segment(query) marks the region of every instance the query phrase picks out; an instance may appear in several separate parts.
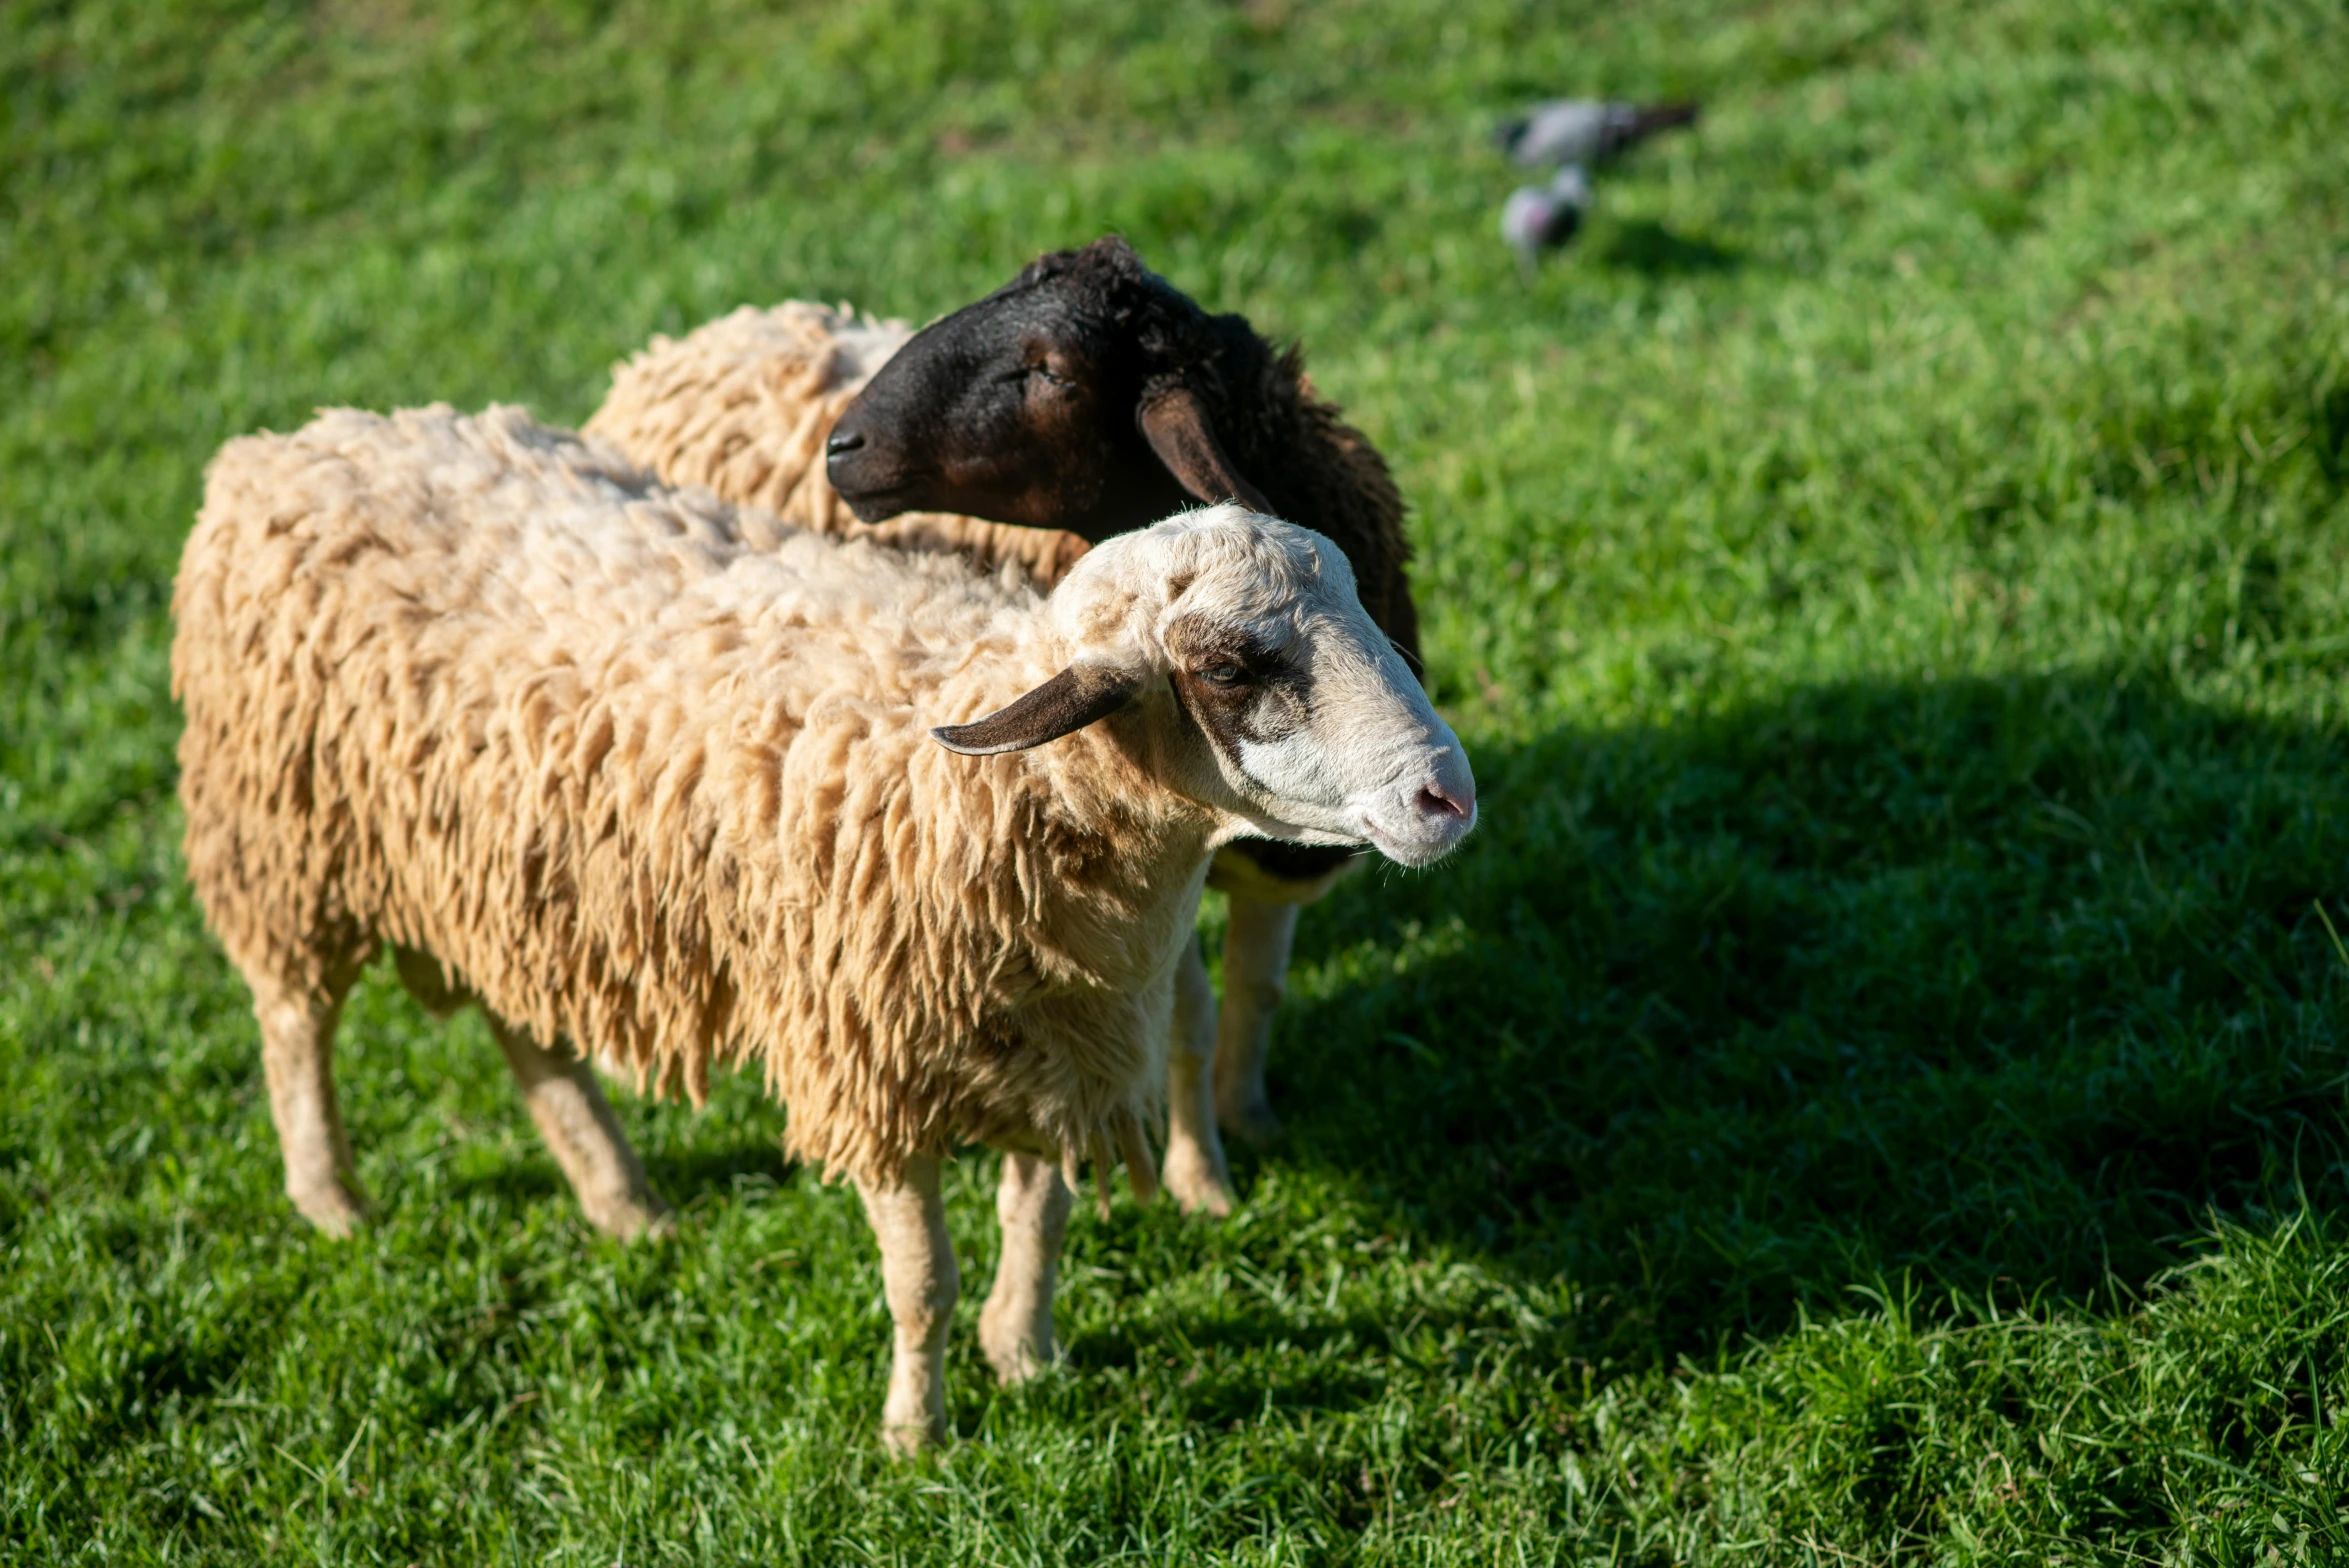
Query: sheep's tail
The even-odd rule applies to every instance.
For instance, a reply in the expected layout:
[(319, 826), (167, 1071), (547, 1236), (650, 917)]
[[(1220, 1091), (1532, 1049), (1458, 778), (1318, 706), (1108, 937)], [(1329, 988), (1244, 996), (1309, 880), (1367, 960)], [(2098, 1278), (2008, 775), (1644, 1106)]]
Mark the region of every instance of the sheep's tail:
[(1093, 1168), (1096, 1213), (1105, 1221), (1110, 1217), (1112, 1188), (1117, 1167), (1123, 1164), (1129, 1186), (1138, 1204), (1154, 1201), (1159, 1189), (1155, 1158), (1142, 1120), (1129, 1111), (1117, 1117), (1111, 1129), (1093, 1128), (1081, 1144), (1074, 1138), (1064, 1142), (1061, 1153), (1061, 1177), (1073, 1193), (1080, 1191), (1083, 1166), (1089, 1161)]
[(1099, 1219), (1106, 1223), (1111, 1218), (1113, 1164), (1110, 1157), (1110, 1142), (1097, 1127), (1090, 1135), (1091, 1154), (1094, 1170), (1094, 1190), (1096, 1211)]
[(1128, 1182), (1137, 1203), (1149, 1204), (1158, 1192), (1156, 1161), (1142, 1121), (1130, 1114), (1120, 1120), (1118, 1131), (1121, 1154), (1125, 1163)]

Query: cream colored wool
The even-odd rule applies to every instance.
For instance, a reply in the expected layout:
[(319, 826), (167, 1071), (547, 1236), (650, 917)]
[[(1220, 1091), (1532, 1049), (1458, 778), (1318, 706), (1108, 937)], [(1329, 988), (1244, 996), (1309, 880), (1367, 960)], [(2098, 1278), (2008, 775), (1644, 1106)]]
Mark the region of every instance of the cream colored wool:
[(675, 486), (701, 485), (734, 502), (768, 508), (789, 524), (827, 534), (867, 536), (905, 550), (964, 553), (991, 567), (1009, 560), (1044, 587), (1052, 585), (1087, 548), (1085, 540), (1064, 531), (1031, 529), (952, 514), (909, 513), (877, 525), (860, 525), (832, 488), (826, 475), (824, 445), (836, 419), (883, 362), (912, 334), (907, 324), (791, 300), (769, 309), (741, 308), (678, 339), (657, 335), (648, 347), (614, 368), (612, 388), (584, 431), (609, 441)]
[[(882, 540), (903, 549), (965, 552), (986, 566), (1011, 559), (1047, 589), (1088, 549), (1084, 538), (1058, 530), (1032, 529), (950, 514), (908, 513), (878, 525), (859, 525), (828, 483), (824, 442), (847, 404), (912, 334), (907, 324), (796, 300), (766, 310), (745, 306), (678, 339), (661, 336), (616, 369), (607, 399), (586, 426), (675, 484), (702, 484), (730, 502), (769, 507), (797, 526)], [(1235, 1124), (1263, 1129), (1274, 1125), (1261, 1073), (1299, 904), (1315, 901), (1333, 885), (1344, 868), (1301, 883), (1271, 877), (1242, 852), (1217, 855), (1209, 884), (1233, 896), (1233, 929), (1250, 933), (1237, 949), (1226, 941), (1227, 1003), (1220, 1016), (1199, 949), (1185, 949), (1172, 1051), (1165, 1180), (1185, 1209), (1223, 1216), (1237, 1203), (1216, 1123), (1217, 1084), (1229, 1079)], [(1400, 503), (1372, 455), (1373, 481), (1350, 487), (1388, 500), (1387, 531), (1399, 540)], [(1363, 450), (1348, 442), (1339, 451), (1357, 467)], [(1233, 991), (1227, 982), (1237, 974), (1263, 978)]]
[(713, 1064), (756, 1063), (788, 1111), (792, 1153), (868, 1184), (897, 1183), (907, 1161), (978, 1141), (1061, 1159), (1139, 1150), (1163, 1080), (1173, 972), (1217, 825), (1214, 813), (1169, 791), (1135, 750), (1149, 734), (1123, 713), (1034, 750), (979, 759), (947, 753), (926, 730), (991, 712), (1063, 668), (1072, 649), (1015, 575), (976, 576), (966, 562), (786, 531), (772, 515), (661, 487), (606, 446), (541, 428), (513, 408), (467, 417), (440, 406), (386, 417), (331, 411), (298, 433), (232, 440), (216, 457), (176, 586), (172, 684), (188, 715), (180, 752), (188, 872), (216, 932), (257, 991), (328, 1008), (371, 953), (390, 944), (429, 1002), (477, 997), (498, 1020), (701, 1098)]

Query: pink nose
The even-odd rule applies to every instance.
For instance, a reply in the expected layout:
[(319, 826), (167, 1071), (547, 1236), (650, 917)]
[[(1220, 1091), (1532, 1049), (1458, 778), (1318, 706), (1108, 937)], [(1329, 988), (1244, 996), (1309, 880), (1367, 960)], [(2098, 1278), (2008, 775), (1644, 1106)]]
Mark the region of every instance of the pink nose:
[(1424, 815), (1438, 819), (1467, 820), (1473, 809), (1469, 802), (1459, 799), (1435, 785), (1421, 789), (1417, 798), (1417, 806)]

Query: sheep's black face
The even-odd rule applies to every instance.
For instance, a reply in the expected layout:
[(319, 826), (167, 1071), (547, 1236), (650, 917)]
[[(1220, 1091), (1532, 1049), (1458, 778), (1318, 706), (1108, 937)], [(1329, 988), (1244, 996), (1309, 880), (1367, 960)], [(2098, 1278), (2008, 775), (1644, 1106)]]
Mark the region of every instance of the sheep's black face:
[(887, 362), (836, 424), (827, 450), (830, 481), (861, 519), (875, 521), (909, 510), (956, 512), (1030, 526), (1064, 528), (1094, 540), (1152, 522), (1183, 504), (1182, 494), (1132, 423), (1138, 381), (1101, 328), (1087, 320), (1064, 289), (1035, 285), (994, 295), (927, 327)]
[(1158, 315), (1205, 319), (1196, 306), (1145, 270), (1122, 241), (1107, 238), (1081, 251), (1047, 255), (1002, 290), (923, 329), (883, 366), (835, 424), (826, 452), (830, 482), (861, 520), (872, 523), (913, 509), (960, 513), (1021, 525), (1066, 529), (1093, 541), (1143, 526), (1191, 503), (1241, 493), (1234, 484), (1187, 484), (1170, 470), (1161, 438), (1145, 428), (1147, 407), (1167, 383)]

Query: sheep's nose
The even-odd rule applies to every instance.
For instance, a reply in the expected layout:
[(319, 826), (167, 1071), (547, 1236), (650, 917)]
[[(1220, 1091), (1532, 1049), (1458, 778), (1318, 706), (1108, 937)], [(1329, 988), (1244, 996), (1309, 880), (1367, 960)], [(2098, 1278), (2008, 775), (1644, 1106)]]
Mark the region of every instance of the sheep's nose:
[(834, 457), (860, 449), (865, 445), (865, 437), (859, 431), (835, 429), (826, 440), (827, 457)]
[(1432, 785), (1422, 788), (1417, 797), (1416, 804), (1422, 815), (1440, 821), (1467, 821), (1473, 815), (1473, 794), (1464, 798), (1439, 786)]

